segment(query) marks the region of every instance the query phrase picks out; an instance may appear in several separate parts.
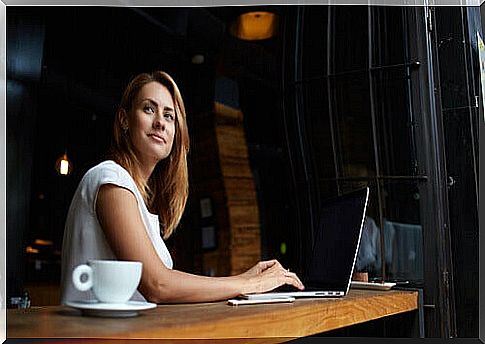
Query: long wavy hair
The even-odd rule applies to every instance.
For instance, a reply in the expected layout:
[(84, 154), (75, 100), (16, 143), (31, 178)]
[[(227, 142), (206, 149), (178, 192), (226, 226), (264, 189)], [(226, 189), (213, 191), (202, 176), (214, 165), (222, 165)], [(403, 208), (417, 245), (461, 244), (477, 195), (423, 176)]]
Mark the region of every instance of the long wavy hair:
[[(173, 232), (179, 223), (185, 207), (188, 195), (188, 184), (187, 155), (189, 151), (189, 138), (184, 103), (180, 92), (173, 78), (163, 71), (155, 71), (150, 74), (146, 73), (139, 74), (130, 81), (124, 92), (115, 118), (113, 132), (113, 142), (109, 153), (109, 157), (126, 169), (133, 178), (144, 199), (149, 210), (159, 215), (163, 238), (167, 239)], [(134, 102), (142, 87), (151, 82), (157, 82), (166, 87), (172, 96), (175, 109), (175, 134), (173, 146), (168, 157), (158, 162), (147, 183), (142, 177), (138, 168), (140, 162), (135, 153), (134, 147), (128, 131), (123, 131), (122, 114), (123, 110), (130, 117)]]

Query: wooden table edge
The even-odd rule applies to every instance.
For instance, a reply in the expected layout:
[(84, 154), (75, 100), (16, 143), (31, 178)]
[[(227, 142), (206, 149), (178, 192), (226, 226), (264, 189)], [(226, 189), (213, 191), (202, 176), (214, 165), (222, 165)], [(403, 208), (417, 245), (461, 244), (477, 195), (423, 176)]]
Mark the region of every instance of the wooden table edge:
[[(63, 337), (59, 336), (33, 336), (8, 335), (8, 315), (7, 319), (7, 338), (61, 338), (102, 340), (117, 339), (127, 339), (150, 340), (154, 339), (171, 340), (186, 340), (195, 339), (200, 340), (259, 339), (263, 340), (280, 339), (291, 340), (369, 321), (406, 312), (417, 310), (418, 306), (418, 293), (414, 291), (393, 291), (392, 293), (380, 292), (368, 292), (361, 298), (347, 298), (323, 301), (316, 299), (298, 300), (289, 307), (283, 308), (268, 304), (263, 315), (261, 311), (253, 314), (243, 313), (235, 316), (233, 311), (230, 317), (219, 319), (216, 324), (203, 321), (187, 324), (182, 323), (178, 326), (134, 330), (133, 328), (114, 334), (103, 336), (94, 334), (90, 337), (72, 336)], [(400, 300), (400, 305), (385, 305), (389, 300)], [(281, 327), (282, 324), (291, 324), (290, 328)], [(353, 312), (353, 306), (358, 306), (357, 311)], [(237, 306), (239, 307), (255, 307), (257, 306)], [(374, 307), (374, 313), (370, 313)]]

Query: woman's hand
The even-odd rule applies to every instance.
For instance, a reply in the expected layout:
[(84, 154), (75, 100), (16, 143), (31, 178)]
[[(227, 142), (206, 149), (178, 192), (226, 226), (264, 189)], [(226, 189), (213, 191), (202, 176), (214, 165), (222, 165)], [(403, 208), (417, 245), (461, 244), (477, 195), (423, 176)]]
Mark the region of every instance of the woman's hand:
[(271, 260), (267, 261), (261, 261), (245, 272), (239, 275), (242, 277), (246, 277), (248, 278), (256, 276), (260, 274), (264, 271), (273, 266), (273, 265), (277, 265), (281, 267), (282, 267), (280, 263), (276, 260)]
[(291, 285), (303, 291), (304, 287), (303, 284), (295, 273), (289, 271), (289, 269), (284, 269), (280, 263), (276, 260), (272, 260), (268, 261), (261, 261), (247, 271), (238, 276), (247, 280), (247, 291), (244, 293), (259, 293), (266, 292), (285, 284)]

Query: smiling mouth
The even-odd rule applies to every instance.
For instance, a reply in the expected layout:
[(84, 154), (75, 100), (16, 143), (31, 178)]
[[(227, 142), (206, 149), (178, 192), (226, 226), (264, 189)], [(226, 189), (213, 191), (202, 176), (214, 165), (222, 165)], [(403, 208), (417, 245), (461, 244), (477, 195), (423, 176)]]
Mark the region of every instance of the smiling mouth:
[(148, 136), (150, 137), (155, 141), (159, 143), (166, 143), (165, 139), (163, 137), (153, 134), (149, 134)]

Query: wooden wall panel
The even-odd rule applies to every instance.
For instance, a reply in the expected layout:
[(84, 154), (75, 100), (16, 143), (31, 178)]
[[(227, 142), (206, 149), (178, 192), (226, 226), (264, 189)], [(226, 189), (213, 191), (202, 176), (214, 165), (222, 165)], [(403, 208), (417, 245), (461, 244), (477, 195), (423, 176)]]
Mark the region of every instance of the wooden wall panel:
[(206, 120), (198, 128), (195, 136), (196, 148), (193, 153), (194, 175), (194, 184), (192, 188), (198, 200), (208, 196), (211, 200), (214, 214), (211, 219), (200, 219), (201, 227), (205, 225), (215, 226), (218, 240), (216, 249), (203, 252), (202, 257), (203, 270), (207, 274), (218, 276), (231, 275), (244, 272), (255, 264), (261, 259), (260, 236), (260, 225), (256, 191), (252, 173), (249, 163), (248, 150), (245, 137), (242, 111), (215, 102), (213, 112), (205, 116)]
[(248, 152), (243, 123), (243, 115), (241, 111), (216, 103), (214, 108), (216, 117), (216, 131), (219, 153), (219, 158), (226, 195), (231, 237), (230, 245), (231, 259), (231, 274), (242, 273), (260, 260), (261, 256), (260, 241), (260, 230), (259, 213), (254, 181), (249, 163)]

